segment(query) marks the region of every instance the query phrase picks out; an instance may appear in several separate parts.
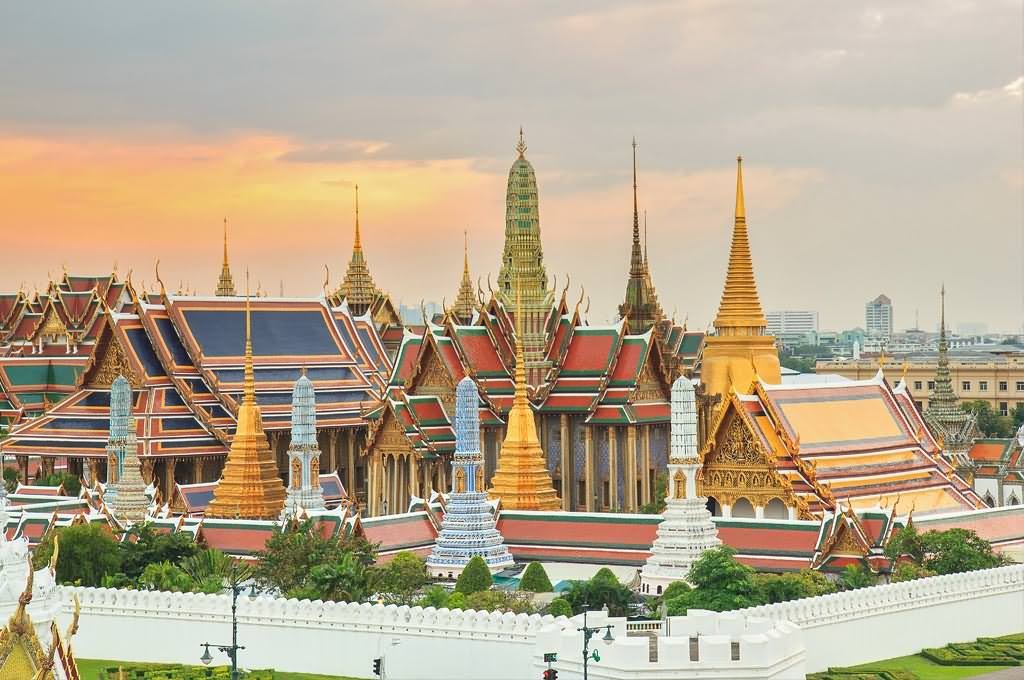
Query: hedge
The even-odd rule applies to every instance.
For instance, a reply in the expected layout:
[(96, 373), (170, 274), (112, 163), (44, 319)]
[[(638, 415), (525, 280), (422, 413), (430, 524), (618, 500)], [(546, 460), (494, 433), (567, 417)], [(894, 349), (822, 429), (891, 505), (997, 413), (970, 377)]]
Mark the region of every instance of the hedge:
[(1014, 635), (1002, 638), (981, 638), (971, 643), (954, 643), (942, 648), (931, 648), (922, 650), (921, 655), (936, 664), (950, 666), (1015, 666), (1024, 665), (1024, 635)]
[[(176, 665), (160, 665), (130, 666), (121, 665), (108, 667), (100, 671), (99, 680), (166, 680), (230, 680), (230, 669), (227, 665), (210, 668), (184, 667)], [(240, 676), (246, 680), (274, 680), (276, 674), (271, 670), (254, 670), (246, 672), (240, 672)]]

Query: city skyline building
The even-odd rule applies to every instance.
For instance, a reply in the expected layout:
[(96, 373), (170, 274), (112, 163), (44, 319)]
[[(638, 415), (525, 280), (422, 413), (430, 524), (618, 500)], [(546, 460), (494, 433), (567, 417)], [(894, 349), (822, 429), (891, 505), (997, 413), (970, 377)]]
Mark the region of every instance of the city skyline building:
[(881, 294), (867, 303), (865, 307), (865, 330), (868, 335), (887, 339), (891, 338), (893, 331), (893, 302), (886, 294)]

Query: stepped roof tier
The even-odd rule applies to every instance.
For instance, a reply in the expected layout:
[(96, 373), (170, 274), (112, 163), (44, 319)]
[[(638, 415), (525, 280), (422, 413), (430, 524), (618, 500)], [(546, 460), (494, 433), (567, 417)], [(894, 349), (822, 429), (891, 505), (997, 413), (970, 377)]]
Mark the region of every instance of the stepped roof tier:
[(941, 315), (937, 367), (934, 384), (934, 389), (930, 397), (928, 407), (924, 414), (927, 423), (938, 440), (946, 458), (960, 469), (968, 470), (972, 464), (969, 454), (973, 441), (981, 435), (977, 422), (977, 415), (968, 412), (962, 407), (953, 391), (949, 365), (945, 320), (945, 290), (943, 285), (941, 292)]
[(738, 391), (746, 390), (756, 374), (771, 384), (781, 383), (781, 370), (774, 338), (766, 334), (767, 322), (759, 300), (750, 251), (743, 190), (742, 158), (738, 158), (735, 216), (726, 279), (718, 312), (714, 322), (716, 334), (705, 339), (701, 377), (709, 394), (725, 396), (731, 389)]
[(205, 512), (207, 517), (231, 519), (271, 519), (280, 515), (284, 507), (285, 488), (278, 474), (277, 465), (262, 426), (262, 417), (256, 398), (250, 306), (247, 290), (245, 314), (245, 346), (243, 376), (243, 397), (239, 408), (237, 426), (219, 483)]
[(464, 264), (458, 292), (453, 306), (450, 310), (460, 324), (469, 324), (473, 322), (474, 315), (480, 304), (474, 289), (470, 275), (468, 257), (468, 233), (464, 235), (465, 240), (464, 249)]
[(906, 513), (928, 514), (984, 507), (977, 495), (941, 455), (941, 448), (930, 434), (904, 383), (892, 388), (880, 372), (873, 380), (773, 386), (755, 378), (747, 394), (731, 393), (717, 413), (701, 452), (703, 464), (702, 494), (713, 499), (722, 512), (763, 514), (767, 517), (794, 515), (807, 518), (838, 511), (841, 505), (858, 510), (881, 505)]

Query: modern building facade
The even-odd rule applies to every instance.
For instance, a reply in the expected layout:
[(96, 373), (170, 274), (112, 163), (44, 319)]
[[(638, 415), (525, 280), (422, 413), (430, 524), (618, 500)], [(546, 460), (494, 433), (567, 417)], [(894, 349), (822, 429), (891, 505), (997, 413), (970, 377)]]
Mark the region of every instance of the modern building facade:
[(776, 337), (787, 336), (806, 335), (818, 332), (818, 312), (806, 310), (778, 310), (766, 312), (768, 334)]
[(874, 299), (868, 302), (865, 309), (865, 328), (868, 335), (889, 339), (893, 332), (893, 306), (892, 301), (886, 294), (881, 294)]

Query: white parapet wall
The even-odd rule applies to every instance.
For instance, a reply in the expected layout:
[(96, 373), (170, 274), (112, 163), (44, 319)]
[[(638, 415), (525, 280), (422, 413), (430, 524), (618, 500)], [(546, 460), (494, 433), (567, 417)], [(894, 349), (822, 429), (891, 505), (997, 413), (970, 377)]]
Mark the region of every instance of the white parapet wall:
[[(548, 616), (344, 603), (300, 601), (260, 597), (250, 602), (243, 593), (238, 602), (240, 662), (241, 667), (371, 678), (373, 658), (383, 657), (388, 680), (469, 680), (485, 676), (498, 680), (535, 677), (532, 654), (537, 633), (544, 627), (568, 622)], [(73, 640), (76, 657), (198, 665), (204, 641), (222, 645), (231, 643), (230, 596), (215, 595), (62, 587), (62, 627), (70, 620), (72, 596), (77, 595), (81, 603), (80, 631)], [(215, 655), (215, 664), (227, 664), (226, 655)]]
[(932, 577), (740, 610), (742, 615), (795, 623), (801, 628), (807, 652), (807, 672), (819, 672), (831, 667), (854, 665), (917, 653), (923, 648), (943, 646), (952, 642), (967, 641), (986, 636), (999, 636), (1024, 632), (1024, 564)]

